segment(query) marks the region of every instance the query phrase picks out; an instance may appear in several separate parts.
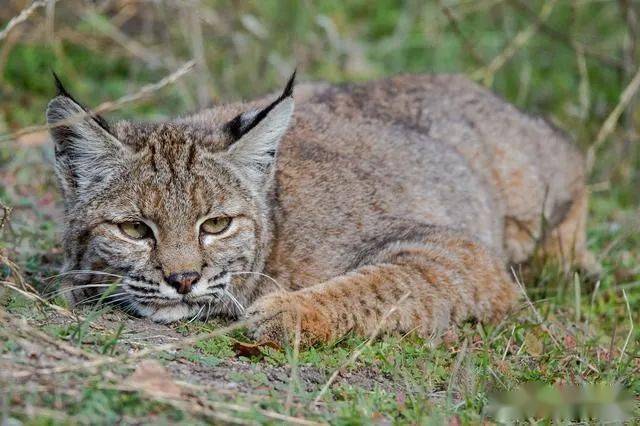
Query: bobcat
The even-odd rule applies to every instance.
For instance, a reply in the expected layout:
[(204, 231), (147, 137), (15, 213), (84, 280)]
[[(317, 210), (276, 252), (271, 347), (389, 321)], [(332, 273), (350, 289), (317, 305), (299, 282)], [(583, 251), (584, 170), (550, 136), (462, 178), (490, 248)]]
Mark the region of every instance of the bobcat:
[(215, 315), (233, 319), (248, 318), (255, 339), (283, 342), (299, 327), (303, 345), (333, 340), (351, 331), (364, 336), (374, 331), (436, 333), (467, 319), (489, 321), (501, 319), (517, 299), (518, 290), (507, 272), (507, 265), (526, 261), (540, 247), (567, 267), (575, 265), (593, 269), (593, 260), (584, 243), (587, 200), (582, 154), (543, 120), (529, 117), (481, 87), (458, 75), (407, 75), (356, 85), (303, 84), (294, 89), (295, 72), (278, 98), (220, 106), (183, 118), (151, 123), (119, 122), (111, 125), (76, 102), (56, 78), (59, 94), (48, 104), (47, 115), (56, 154), (56, 172), (63, 196), (67, 221), (64, 234), (65, 260), (62, 283), (73, 305), (98, 298), (114, 275), (119, 278), (110, 300), (137, 315), (164, 322)]

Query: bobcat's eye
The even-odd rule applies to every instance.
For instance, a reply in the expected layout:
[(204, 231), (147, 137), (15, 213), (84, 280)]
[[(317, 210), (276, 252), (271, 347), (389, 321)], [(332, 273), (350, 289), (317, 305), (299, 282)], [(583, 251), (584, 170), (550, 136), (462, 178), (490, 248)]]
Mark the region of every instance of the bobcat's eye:
[(227, 217), (217, 217), (208, 219), (202, 223), (201, 228), (201, 232), (209, 234), (219, 234), (226, 230), (229, 226), (231, 222), (231, 218)]
[(118, 225), (120, 230), (125, 234), (131, 238), (136, 239), (143, 239), (148, 237), (152, 235), (152, 231), (147, 225), (142, 222), (136, 221), (129, 222), (123, 222)]

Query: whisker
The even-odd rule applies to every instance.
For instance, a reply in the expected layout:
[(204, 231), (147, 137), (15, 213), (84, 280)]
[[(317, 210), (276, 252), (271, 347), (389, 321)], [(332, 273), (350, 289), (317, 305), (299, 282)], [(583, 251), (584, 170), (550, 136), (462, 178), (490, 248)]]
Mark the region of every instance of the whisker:
[(211, 301), (210, 299), (207, 303), (207, 310), (206, 317), (204, 322), (208, 322), (210, 314), (211, 308)]
[(56, 297), (64, 293), (72, 291), (79, 290), (87, 288), (97, 288), (110, 287), (114, 284), (87, 284), (89, 285), (84, 285), (71, 287), (67, 288), (59, 289), (43, 295), (43, 297), (47, 298)]
[[(219, 300), (222, 302), (225, 308), (226, 309), (230, 311), (231, 310), (229, 306), (229, 301), (227, 299), (229, 298), (220, 298)], [(224, 294), (226, 292), (223, 292), (223, 296)]]
[(234, 295), (227, 290), (225, 288), (224, 292), (232, 301), (239, 310), (241, 315), (244, 315), (245, 311), (245, 309), (243, 305), (236, 299)]
[(99, 306), (104, 307), (106, 307), (110, 305), (115, 305), (123, 302), (129, 299), (129, 295), (124, 295), (120, 297), (109, 301), (100, 303)]
[(126, 294), (127, 293), (120, 293), (108, 294), (102, 293), (100, 294), (94, 295), (86, 298), (78, 302), (80, 304), (87, 304), (97, 302), (101, 300), (102, 299), (107, 299), (118, 296)]
[(126, 300), (120, 302), (126, 302), (126, 305), (120, 306), (121, 310), (128, 315), (134, 314), (133, 315), (137, 313), (134, 305), (131, 300), (132, 299), (124, 299)]
[(266, 278), (270, 280), (282, 291), (287, 292), (288, 290), (272, 277), (266, 274), (259, 272), (245, 271), (241, 271), (239, 272), (230, 272), (230, 275), (258, 275)]
[(202, 305), (202, 306), (198, 312), (196, 313), (192, 319), (187, 322), (190, 323), (191, 323), (197, 319), (204, 309), (205, 307), (205, 305)]
[(119, 278), (121, 279), (125, 277), (124, 276), (116, 274), (106, 272), (102, 271), (86, 270), (71, 270), (47, 277), (44, 277), (45, 280), (50, 280), (59, 277), (74, 274), (82, 274), (101, 275)]

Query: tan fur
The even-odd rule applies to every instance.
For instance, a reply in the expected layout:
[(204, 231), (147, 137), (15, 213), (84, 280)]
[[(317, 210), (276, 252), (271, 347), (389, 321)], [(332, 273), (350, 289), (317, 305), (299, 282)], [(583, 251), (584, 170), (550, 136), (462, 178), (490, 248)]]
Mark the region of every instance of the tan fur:
[[(587, 195), (581, 154), (558, 132), (541, 119), (530, 118), (482, 88), (459, 76), (401, 76), (360, 85), (334, 86), (323, 84), (301, 85), (296, 92), (296, 111), (283, 138), (290, 112), (287, 91), (265, 111), (258, 125), (248, 125), (271, 100), (223, 106), (172, 122), (152, 124), (119, 123), (108, 132), (123, 145), (116, 154), (104, 154), (118, 171), (102, 188), (66, 190), (68, 223), (65, 241), (68, 269), (97, 269), (126, 274), (124, 284), (144, 282), (176, 300), (164, 280), (173, 271), (197, 270), (204, 278), (193, 288), (224, 288), (224, 292), (210, 299), (183, 299), (168, 305), (138, 305), (133, 295), (128, 300), (138, 313), (162, 321), (213, 314), (239, 317), (244, 305), (256, 339), (282, 341), (292, 337), (299, 322), (305, 345), (338, 338), (351, 330), (365, 336), (380, 327), (383, 332), (418, 332), (427, 336), (466, 320), (497, 321), (505, 316), (519, 293), (506, 272), (509, 264), (527, 261), (540, 246), (565, 265), (594, 266), (585, 241)], [(158, 229), (146, 246), (123, 243), (111, 222), (126, 214), (152, 221)], [(208, 247), (198, 237), (196, 224), (212, 209), (233, 218), (235, 229)], [(72, 276), (64, 284), (77, 287), (72, 302), (82, 301), (82, 284), (97, 281), (93, 276)], [(59, 155), (59, 175), (63, 189), (74, 186), (66, 164), (74, 159)], [(58, 109), (56, 98), (50, 106), (50, 122), (59, 119)], [(68, 134), (53, 134), (61, 151)], [(394, 306), (398, 309), (381, 324), (382, 317)], [(223, 298), (226, 293), (239, 302), (240, 307)]]

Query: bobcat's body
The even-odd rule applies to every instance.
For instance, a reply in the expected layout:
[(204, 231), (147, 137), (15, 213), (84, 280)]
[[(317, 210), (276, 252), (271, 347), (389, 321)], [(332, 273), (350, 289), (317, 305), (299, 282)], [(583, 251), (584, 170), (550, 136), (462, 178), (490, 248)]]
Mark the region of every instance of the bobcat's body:
[[(148, 263), (165, 274), (195, 268), (213, 275), (235, 270), (225, 288), (243, 305), (250, 305), (247, 314), (257, 338), (280, 340), (295, 330), (299, 318), (304, 343), (334, 339), (351, 330), (366, 335), (376, 329), (432, 333), (469, 318), (488, 320), (503, 317), (518, 295), (507, 273), (507, 264), (527, 261), (540, 246), (566, 265), (589, 266), (590, 258), (585, 246), (586, 197), (581, 156), (565, 139), (542, 120), (531, 119), (480, 87), (457, 76), (402, 76), (361, 85), (349, 86), (306, 85), (298, 88), (296, 111), (282, 140), (266, 151), (247, 153), (248, 140), (257, 145), (281, 130), (280, 115), (287, 98), (283, 96), (262, 113), (241, 114), (248, 105), (228, 105), (167, 124), (147, 125), (118, 124), (111, 132), (143, 164), (153, 163), (150, 171), (126, 171), (127, 178), (139, 182), (135, 188), (115, 176), (111, 188), (96, 196), (104, 209), (111, 191), (134, 192), (146, 200), (148, 191), (168, 191), (162, 203), (138, 200), (140, 215), (154, 219), (155, 247), (147, 248)], [(208, 210), (196, 204), (216, 202), (198, 186), (199, 162), (219, 154), (232, 155), (239, 144), (244, 157), (231, 162), (241, 169), (260, 156), (260, 166), (250, 166), (250, 173), (217, 171), (222, 200), (250, 200), (251, 223), (252, 235), (229, 244), (246, 251), (227, 260), (207, 260), (210, 255), (196, 244), (179, 241), (199, 218), (189, 210)], [(67, 231), (67, 270), (98, 268), (116, 272), (137, 267), (121, 268), (78, 244), (78, 232)], [(137, 312), (159, 320), (172, 320), (194, 314), (192, 309), (142, 307)], [(162, 278), (152, 278), (151, 266), (141, 266), (136, 274), (164, 289)], [(232, 197), (224, 193), (225, 185), (244, 188)], [(180, 232), (165, 237), (162, 228), (177, 228), (184, 222)], [(220, 305), (213, 312), (230, 315), (239, 314)], [(198, 196), (179, 197), (197, 187)], [(216, 129), (209, 138), (200, 134), (207, 128)], [(273, 157), (277, 146), (276, 164), (267, 163), (266, 156)], [(163, 181), (160, 177), (164, 163), (167, 171)], [(202, 249), (200, 258), (192, 253)]]

